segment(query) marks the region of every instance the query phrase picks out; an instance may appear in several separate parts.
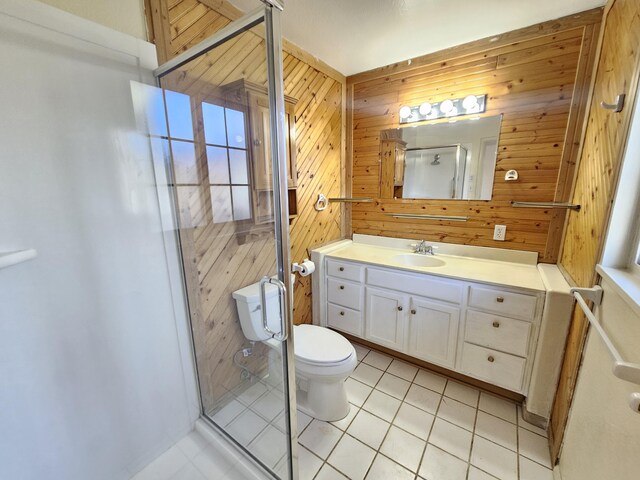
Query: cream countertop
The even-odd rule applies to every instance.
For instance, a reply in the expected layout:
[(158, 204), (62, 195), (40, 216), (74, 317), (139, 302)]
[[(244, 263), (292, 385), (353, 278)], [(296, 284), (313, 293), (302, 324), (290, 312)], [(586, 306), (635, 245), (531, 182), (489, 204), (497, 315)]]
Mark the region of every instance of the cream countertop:
[[(545, 291), (545, 285), (536, 264), (506, 261), (468, 256), (441, 254), (437, 251), (434, 258), (444, 261), (444, 265), (435, 267), (424, 267), (407, 265), (394, 258), (400, 255), (412, 254), (412, 249), (408, 246), (411, 241), (405, 240), (398, 240), (398, 248), (370, 244), (346, 240), (318, 249), (328, 257), (355, 261), (377, 266), (390, 267), (411, 272), (418, 272), (455, 279), (475, 281), (503, 286), (509, 286), (539, 291)], [(429, 244), (440, 246), (445, 244), (429, 242)]]

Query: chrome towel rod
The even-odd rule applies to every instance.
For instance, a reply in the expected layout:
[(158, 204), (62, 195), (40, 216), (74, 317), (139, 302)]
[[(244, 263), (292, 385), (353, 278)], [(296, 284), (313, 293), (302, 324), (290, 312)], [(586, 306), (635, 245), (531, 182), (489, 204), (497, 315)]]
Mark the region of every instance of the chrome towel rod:
[(327, 198), (323, 193), (319, 194), (316, 202), (314, 206), (315, 210), (321, 211), (325, 210), (328, 206), (330, 202), (355, 203), (371, 203), (375, 199), (366, 197), (358, 198), (337, 197)]
[(395, 218), (404, 218), (426, 220), (433, 220), (456, 221), (460, 221), (464, 222), (468, 221), (469, 217), (463, 216), (448, 216), (442, 215), (420, 214), (413, 214), (391, 213), (386, 213), (387, 216), (391, 216)]
[(511, 204), (512, 207), (525, 208), (562, 208), (574, 210), (579, 211), (581, 207), (580, 205), (568, 203), (546, 202), (530, 202), (512, 201)]
[(356, 203), (370, 203), (374, 201), (373, 198), (361, 197), (355, 197), (351, 198), (343, 197), (330, 197), (327, 199), (331, 202), (335, 202)]
[(614, 360), (613, 369), (613, 374), (620, 379), (640, 385), (640, 364), (636, 364), (625, 361), (614, 345), (602, 326), (588, 306), (584, 297), (594, 302), (595, 305), (600, 305), (602, 296), (602, 287), (596, 286), (592, 288), (572, 288), (570, 291), (582, 309), (589, 322), (601, 338)]

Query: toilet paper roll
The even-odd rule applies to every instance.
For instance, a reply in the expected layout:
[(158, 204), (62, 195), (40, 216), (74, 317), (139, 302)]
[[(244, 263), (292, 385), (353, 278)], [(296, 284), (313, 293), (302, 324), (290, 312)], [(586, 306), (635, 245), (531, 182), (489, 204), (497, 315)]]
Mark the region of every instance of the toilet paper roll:
[(299, 272), (301, 276), (307, 276), (312, 274), (315, 270), (315, 266), (314, 262), (308, 259), (306, 259), (299, 265), (300, 269)]

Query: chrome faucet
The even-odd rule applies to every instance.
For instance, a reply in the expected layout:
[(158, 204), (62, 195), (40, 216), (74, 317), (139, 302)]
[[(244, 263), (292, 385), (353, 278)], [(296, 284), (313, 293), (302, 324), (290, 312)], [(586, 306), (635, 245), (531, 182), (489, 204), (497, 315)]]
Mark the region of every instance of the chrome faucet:
[(434, 251), (434, 247), (432, 245), (428, 245), (425, 240), (421, 240), (420, 242), (416, 244), (411, 244), (414, 248), (414, 253), (425, 255), (429, 254), (430, 255), (435, 255)]

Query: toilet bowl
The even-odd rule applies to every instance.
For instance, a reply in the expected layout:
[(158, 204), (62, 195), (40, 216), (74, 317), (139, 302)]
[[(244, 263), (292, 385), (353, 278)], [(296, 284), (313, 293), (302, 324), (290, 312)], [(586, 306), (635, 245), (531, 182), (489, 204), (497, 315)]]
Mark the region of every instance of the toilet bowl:
[[(344, 382), (357, 366), (356, 352), (352, 344), (340, 334), (326, 328), (313, 325), (293, 326), (297, 405), (300, 410), (315, 418), (326, 421), (335, 421), (343, 418), (350, 412)], [(265, 331), (262, 324), (259, 283), (255, 283), (234, 292), (233, 297), (236, 302), (243, 334), (250, 340), (263, 342), (270, 347), (270, 364), (281, 364), (279, 359), (273, 362), (273, 355), (280, 355), (280, 342), (273, 339)], [(266, 301), (267, 323), (272, 332), (280, 329), (280, 314), (278, 293), (276, 286), (268, 284), (266, 288)], [(278, 375), (277, 368), (270, 368), (274, 375)]]

